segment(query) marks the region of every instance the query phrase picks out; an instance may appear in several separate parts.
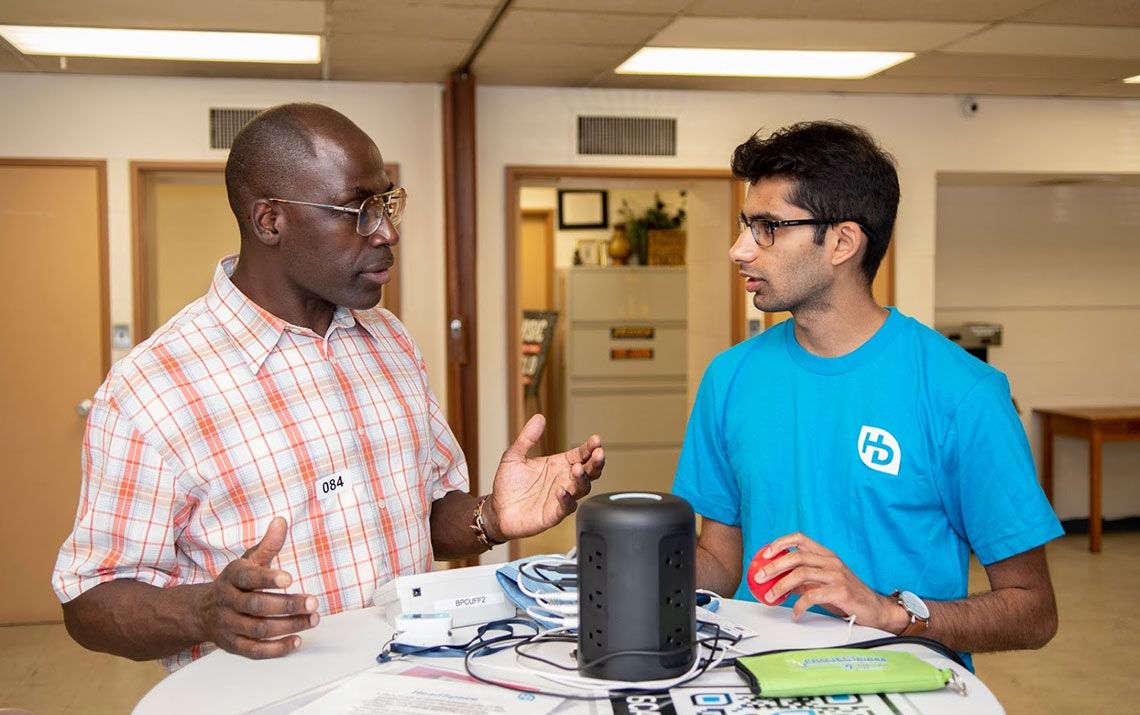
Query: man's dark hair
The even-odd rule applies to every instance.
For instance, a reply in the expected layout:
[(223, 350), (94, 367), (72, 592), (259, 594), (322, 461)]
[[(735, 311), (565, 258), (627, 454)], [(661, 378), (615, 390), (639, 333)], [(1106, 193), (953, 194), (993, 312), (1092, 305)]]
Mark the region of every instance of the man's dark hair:
[[(225, 179), (229, 203), (244, 233), (246, 213), (251, 201), (287, 192), (291, 184), (290, 180), (315, 155), (311, 124), (314, 117), (322, 113), (335, 113), (330, 108), (314, 104), (295, 103), (276, 106), (258, 113), (235, 135), (225, 167)], [(303, 200), (310, 197), (287, 197)]]
[[(735, 149), (732, 159), (732, 171), (737, 178), (752, 183), (768, 178), (778, 178), (792, 181), (792, 187), (786, 199), (792, 204), (808, 211), (816, 218), (836, 218), (854, 220), (862, 226), (867, 236), (867, 247), (860, 267), (870, 285), (887, 250), (896, 218), (900, 192), (894, 157), (881, 149), (871, 135), (861, 128), (838, 121), (815, 121), (799, 123), (777, 130), (764, 139), (757, 133)], [(821, 244), (828, 228), (820, 225), (816, 232), (815, 241)]]

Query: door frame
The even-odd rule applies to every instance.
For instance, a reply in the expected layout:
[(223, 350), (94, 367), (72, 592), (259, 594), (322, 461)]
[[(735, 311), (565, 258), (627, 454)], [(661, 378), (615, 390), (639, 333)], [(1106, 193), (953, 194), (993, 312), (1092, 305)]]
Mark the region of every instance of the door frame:
[[(152, 333), (158, 326), (149, 325), (150, 275), (148, 249), (150, 241), (145, 232), (147, 224), (145, 193), (147, 174), (168, 173), (224, 172), (226, 162), (141, 160), (130, 162), (130, 195), (132, 210), (133, 303), (134, 343), (140, 342)], [(385, 307), (399, 318), (400, 312), (400, 270), (395, 270), (385, 291)], [(399, 163), (385, 163), (385, 169), (393, 183), (399, 185)]]
[(0, 166), (79, 167), (90, 167), (96, 170), (98, 230), (99, 280), (100, 346), (101, 372), (105, 377), (111, 366), (111, 347), (109, 243), (107, 177), (107, 161), (92, 159), (53, 159), (0, 157)]
[[(516, 360), (520, 340), (518, 314), (517, 276), (518, 264), (518, 248), (522, 211), (519, 200), (519, 189), (529, 181), (566, 178), (607, 179), (657, 179), (674, 181), (724, 179), (730, 192), (730, 217), (731, 234), (727, 246), (731, 246), (738, 236), (736, 228), (744, 197), (738, 186), (739, 182), (728, 169), (554, 166), (534, 165), (509, 165), (504, 168), (505, 186), (506, 266), (506, 353), (505, 368), (507, 375), (508, 430), (511, 439), (522, 429), (521, 418), (523, 411), (523, 391)], [(730, 338), (734, 344), (744, 338), (743, 311), (744, 284), (740, 283), (739, 289), (730, 291)], [(737, 278), (737, 269), (729, 262), (726, 272), (730, 279)], [(512, 560), (518, 557), (517, 542), (511, 542), (510, 550)]]

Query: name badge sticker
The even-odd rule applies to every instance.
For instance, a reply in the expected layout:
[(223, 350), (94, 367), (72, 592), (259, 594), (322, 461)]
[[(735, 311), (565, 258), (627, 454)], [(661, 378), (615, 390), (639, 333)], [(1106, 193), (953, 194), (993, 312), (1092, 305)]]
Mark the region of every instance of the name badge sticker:
[(322, 501), (332, 498), (339, 494), (352, 492), (356, 481), (354, 473), (348, 469), (319, 477), (313, 482), (313, 495), (317, 500)]

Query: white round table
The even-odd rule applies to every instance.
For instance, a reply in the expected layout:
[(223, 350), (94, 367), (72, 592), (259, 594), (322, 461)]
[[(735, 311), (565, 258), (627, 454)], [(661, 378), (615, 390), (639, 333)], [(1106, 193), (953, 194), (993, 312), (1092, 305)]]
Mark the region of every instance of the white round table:
[[(178, 670), (156, 685), (136, 706), (134, 715), (169, 715), (173, 713), (257, 713), (263, 715), (286, 713), (318, 697), (342, 679), (376, 665), (375, 657), (394, 632), (380, 609), (370, 608), (325, 617), (317, 628), (302, 633), (303, 645), (299, 650), (283, 658), (259, 661), (216, 651)], [(719, 614), (758, 633), (738, 646), (750, 652), (782, 648), (802, 648), (838, 646), (846, 641), (848, 624), (844, 621), (808, 612), (799, 622), (791, 619), (791, 609), (770, 607), (751, 602), (725, 600)], [(943, 668), (951, 667), (966, 684), (967, 697), (951, 689), (906, 695), (923, 714), (961, 713), (968, 710), (973, 715), (1005, 713), (998, 701), (978, 678), (966, 670), (922, 647), (898, 646)], [(855, 625), (850, 642), (883, 637), (889, 634), (873, 629)], [(462, 670), (461, 658), (431, 658), (431, 666)], [(590, 712), (589, 704), (582, 703), (581, 712)], [(505, 653), (490, 658), (508, 657)]]

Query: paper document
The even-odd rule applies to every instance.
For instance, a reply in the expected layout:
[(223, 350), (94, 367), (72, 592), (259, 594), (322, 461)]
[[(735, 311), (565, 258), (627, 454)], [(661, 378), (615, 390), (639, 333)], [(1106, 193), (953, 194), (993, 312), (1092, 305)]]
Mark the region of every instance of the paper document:
[(555, 709), (564, 699), (525, 692), (519, 692), (487, 685), (458, 682), (450, 679), (437, 679), (396, 675), (375, 669), (371, 669), (353, 677), (329, 692), (294, 712), (298, 715), (429, 715), (435, 713), (450, 715), (525, 715), (529, 714), (544, 715)]

